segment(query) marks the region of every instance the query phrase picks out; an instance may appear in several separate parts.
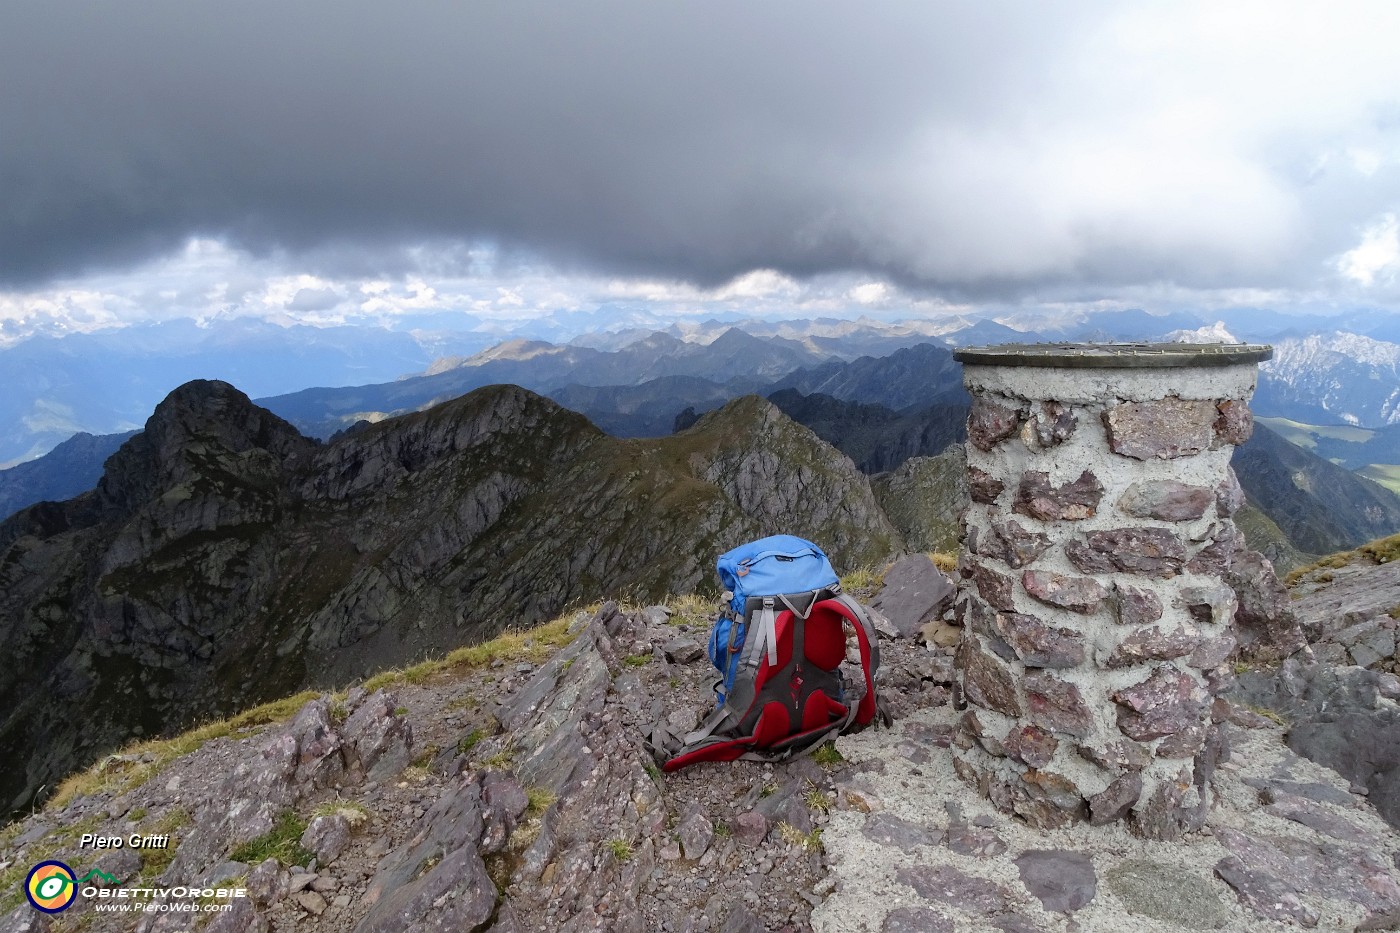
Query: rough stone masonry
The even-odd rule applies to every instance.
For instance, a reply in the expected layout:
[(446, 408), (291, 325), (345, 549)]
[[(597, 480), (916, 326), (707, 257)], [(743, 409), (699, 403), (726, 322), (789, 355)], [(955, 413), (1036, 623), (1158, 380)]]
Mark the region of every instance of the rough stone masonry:
[(1012, 345), (956, 351), (972, 401), (968, 424), (968, 478), (972, 503), (965, 514), (957, 612), (963, 632), (955, 663), (964, 711), (953, 747), (956, 772), (999, 808), (1041, 828), (1060, 828), (1085, 818), (1096, 826), (1122, 819), (1145, 838), (1170, 840), (1201, 827), (1210, 805), (1210, 776), (1227, 751), (1224, 731), (1211, 720), (1212, 698), (1228, 683), (1236, 595), (1221, 578), (1239, 535), (1230, 517), (1245, 499), (1230, 466), (1231, 450), (1250, 436), (1257, 364), (1273, 354), (1268, 346), (1166, 345)]

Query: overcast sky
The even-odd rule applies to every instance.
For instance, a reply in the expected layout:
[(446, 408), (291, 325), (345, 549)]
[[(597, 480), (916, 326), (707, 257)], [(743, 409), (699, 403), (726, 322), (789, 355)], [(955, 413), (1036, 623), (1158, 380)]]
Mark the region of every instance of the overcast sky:
[(246, 314), (317, 322), (455, 308), (502, 319), (623, 302), (681, 315), (719, 307), (773, 314), (1119, 304), (1145, 308), (1400, 306), (1400, 3), (804, 3), (261, 2), (7, 0), (0, 8), (0, 336), (181, 315)]

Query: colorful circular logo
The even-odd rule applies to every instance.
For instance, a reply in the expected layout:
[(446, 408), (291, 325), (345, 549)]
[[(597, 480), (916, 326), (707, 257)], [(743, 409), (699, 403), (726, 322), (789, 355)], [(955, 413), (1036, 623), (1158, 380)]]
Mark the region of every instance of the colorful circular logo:
[(77, 888), (74, 873), (70, 867), (59, 861), (44, 861), (34, 866), (27, 876), (25, 888), (26, 896), (33, 907), (45, 913), (58, 913), (70, 906), (77, 896)]

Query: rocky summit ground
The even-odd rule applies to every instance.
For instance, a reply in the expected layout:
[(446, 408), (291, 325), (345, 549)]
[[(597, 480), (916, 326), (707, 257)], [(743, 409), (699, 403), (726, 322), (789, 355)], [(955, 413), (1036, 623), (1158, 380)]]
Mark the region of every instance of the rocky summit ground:
[[(1113, 825), (1040, 833), (993, 809), (953, 775), (947, 747), (956, 713), (949, 704), (952, 663), (945, 626), (919, 616), (947, 599), (934, 579), (903, 567), (885, 575), (905, 588), (873, 599), (886, 614), (880, 689), (896, 717), (894, 727), (846, 736), (815, 755), (780, 764), (705, 764), (665, 776), (642, 745), (654, 721), (688, 729), (714, 701), (704, 645), (711, 608), (694, 599), (637, 610), (610, 604), (440, 662), (382, 676), (349, 691), (313, 696), (169, 743), (153, 743), (110, 758), (66, 788), (57, 801), (0, 833), (0, 932), (84, 930), (328, 931), (724, 931), (1134, 931), (1400, 928), (1400, 832), (1377, 815), (1367, 787), (1301, 757), (1286, 745), (1284, 724), (1238, 704), (1220, 703), (1214, 713), (1227, 723), (1234, 754), (1214, 774), (1216, 804), (1205, 830), (1180, 843), (1146, 842)], [(150, 913), (102, 913), (89, 897), (51, 918), (24, 904), (19, 886), (31, 865), (59, 858), (79, 872), (101, 869), (130, 889), (188, 885), (247, 889), (224, 912), (179, 913), (157, 909), (172, 899), (156, 894)], [(1350, 671), (1370, 685), (1347, 695), (1374, 715), (1395, 716), (1400, 680), (1360, 668), (1300, 667), (1295, 658), (1287, 684), (1308, 683), (1309, 670)], [(169, 834), (170, 849), (96, 851), (79, 846), (83, 835)]]

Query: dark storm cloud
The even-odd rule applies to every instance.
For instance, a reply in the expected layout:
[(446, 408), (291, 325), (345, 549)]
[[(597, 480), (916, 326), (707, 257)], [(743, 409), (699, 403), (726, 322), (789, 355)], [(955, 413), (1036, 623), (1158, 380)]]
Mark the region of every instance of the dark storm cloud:
[[(1160, 182), (1176, 200), (1195, 198), (1223, 216), (1248, 215), (1245, 227), (1206, 237), (1214, 222), (1186, 211), (1143, 225), (1156, 204), (1091, 203), (1102, 180), (1076, 176), (1078, 133), (1114, 134), (1114, 120), (1149, 102), (1112, 96), (1123, 74), (1083, 75), (1105, 7), (988, 4), (612, 3), (113, 2), (84, 4), (10, 0), (0, 15), (0, 277), (13, 284), (135, 262), (197, 235), (219, 237), (253, 252), (355, 257), (345, 262), (394, 265), (404, 245), (430, 240), (484, 238), (545, 256), (562, 267), (673, 276), (709, 285), (761, 266), (799, 275), (864, 269), (903, 283), (971, 293), (1015, 289), (1034, 282), (1093, 283), (1161, 278), (1224, 286), (1277, 265), (1289, 248), (1295, 205), (1278, 198), (1269, 175), (1207, 171), (1177, 180), (1180, 164), (1144, 171), (1126, 151), (1121, 185)], [(1087, 121), (1074, 94), (1087, 88), (1103, 91)]]

